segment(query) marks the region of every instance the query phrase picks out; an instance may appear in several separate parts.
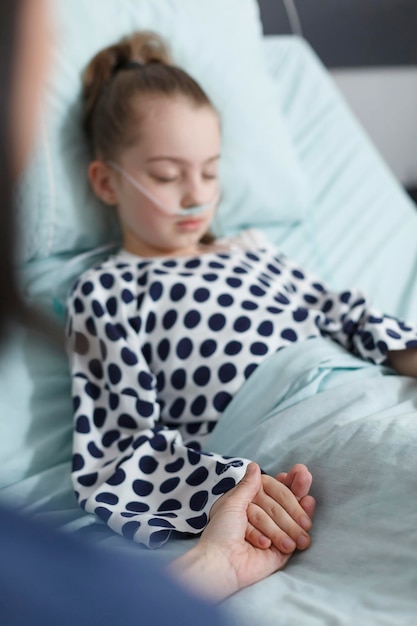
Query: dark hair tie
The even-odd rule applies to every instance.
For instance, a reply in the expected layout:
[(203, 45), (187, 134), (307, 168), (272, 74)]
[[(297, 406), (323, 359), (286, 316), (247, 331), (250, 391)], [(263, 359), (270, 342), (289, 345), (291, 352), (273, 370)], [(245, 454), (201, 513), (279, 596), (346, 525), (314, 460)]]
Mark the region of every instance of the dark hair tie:
[(125, 70), (138, 69), (144, 68), (144, 64), (143, 64), (138, 61), (135, 61), (129, 60), (127, 61), (122, 61), (115, 66), (113, 74), (114, 73)]

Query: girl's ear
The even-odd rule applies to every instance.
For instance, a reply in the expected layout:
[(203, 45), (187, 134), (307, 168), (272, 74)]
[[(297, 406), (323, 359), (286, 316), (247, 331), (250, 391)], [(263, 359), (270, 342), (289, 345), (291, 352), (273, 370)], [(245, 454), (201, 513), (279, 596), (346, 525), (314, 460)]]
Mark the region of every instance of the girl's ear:
[(114, 174), (113, 170), (105, 163), (102, 161), (96, 160), (91, 162), (88, 168), (88, 176), (93, 190), (97, 197), (102, 200), (106, 204), (112, 206), (117, 205), (118, 201), (115, 185)]

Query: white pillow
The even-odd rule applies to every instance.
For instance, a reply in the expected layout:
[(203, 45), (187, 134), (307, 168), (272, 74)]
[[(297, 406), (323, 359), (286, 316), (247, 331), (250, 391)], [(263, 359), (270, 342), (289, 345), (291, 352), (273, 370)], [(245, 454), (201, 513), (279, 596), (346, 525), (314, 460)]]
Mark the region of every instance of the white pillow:
[(246, 226), (260, 226), (273, 222), (294, 223), (302, 217), (306, 196), (303, 177), (281, 113), (275, 84), (266, 67), (258, 5), (254, 0), (67, 0), (51, 0), (56, 17), (56, 51), (46, 97), (44, 120), (33, 162), (23, 180), (19, 195), (22, 261), (65, 252), (74, 253), (97, 246), (118, 237), (118, 229), (113, 212), (94, 199), (86, 178), (88, 154), (81, 130), (80, 105), (81, 72), (93, 55), (101, 48), (136, 30), (144, 29), (157, 31), (169, 42), (175, 62), (199, 81), (221, 114), (223, 131), (222, 185), (224, 193), (215, 227), (217, 233), (228, 233)]

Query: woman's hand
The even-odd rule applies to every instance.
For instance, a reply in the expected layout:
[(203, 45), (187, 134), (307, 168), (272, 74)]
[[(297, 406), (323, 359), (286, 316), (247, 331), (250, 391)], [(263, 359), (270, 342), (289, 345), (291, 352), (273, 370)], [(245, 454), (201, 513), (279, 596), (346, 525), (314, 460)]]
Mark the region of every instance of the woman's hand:
[[(248, 523), (248, 510), (263, 487), (263, 478), (257, 465), (252, 463), (248, 466), (245, 476), (239, 484), (220, 498), (212, 508), (210, 521), (196, 546), (182, 557), (176, 560), (170, 567), (180, 574), (185, 583), (202, 595), (218, 601), (223, 599), (235, 592), (264, 578), (283, 567), (291, 555), (280, 550), (274, 545), (259, 547), (252, 545), (246, 538)], [(275, 479), (271, 478), (291, 495), (298, 507), (297, 499), (286, 486)], [(286, 475), (282, 480), (295, 482), (297, 471)], [(310, 502), (310, 514), (314, 507)]]

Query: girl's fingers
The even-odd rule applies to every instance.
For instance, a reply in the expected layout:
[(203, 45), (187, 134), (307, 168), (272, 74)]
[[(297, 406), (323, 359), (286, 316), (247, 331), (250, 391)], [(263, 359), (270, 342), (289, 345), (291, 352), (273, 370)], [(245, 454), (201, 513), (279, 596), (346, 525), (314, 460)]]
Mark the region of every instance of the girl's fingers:
[[(297, 499), (291, 490), (271, 476), (263, 475), (262, 480), (263, 489), (259, 491), (254, 500), (254, 503), (258, 504), (284, 531), (297, 541), (297, 546), (301, 549), (296, 538), (297, 529), (300, 531), (310, 531), (312, 524), (311, 519), (304, 509), (300, 505)], [(308, 546), (304, 544), (303, 548)], [(304, 532), (307, 537), (309, 536)]]
[(308, 516), (312, 519), (315, 511), (316, 503), (315, 499), (312, 496), (308, 495), (300, 499), (299, 503), (300, 505)]
[(307, 467), (301, 465), (297, 465), (289, 471), (290, 476), (289, 480), (291, 481), (290, 488), (291, 490), (297, 498), (301, 498), (305, 496), (309, 493), (312, 483), (313, 478)]
[(295, 464), (288, 473), (282, 472), (275, 477), (278, 481), (287, 486), (293, 493), (299, 499), (308, 494), (312, 483), (312, 476), (307, 467), (302, 464)]
[(296, 547), (302, 550), (308, 547), (310, 543), (310, 539), (308, 535), (294, 520), (286, 511), (284, 508), (266, 496), (249, 505), (247, 512), (249, 522), (261, 533), (271, 539), (274, 546), (284, 553), (292, 553)]
[(288, 473), (284, 472), (281, 472), (275, 477), (276, 479), (277, 480), (288, 487), (290, 485), (287, 485), (287, 480)]
[(272, 542), (270, 538), (265, 535), (259, 530), (253, 526), (250, 522), (248, 522), (246, 531), (245, 536), (246, 541), (248, 541), (253, 547), (263, 549), (267, 549), (271, 546)]

